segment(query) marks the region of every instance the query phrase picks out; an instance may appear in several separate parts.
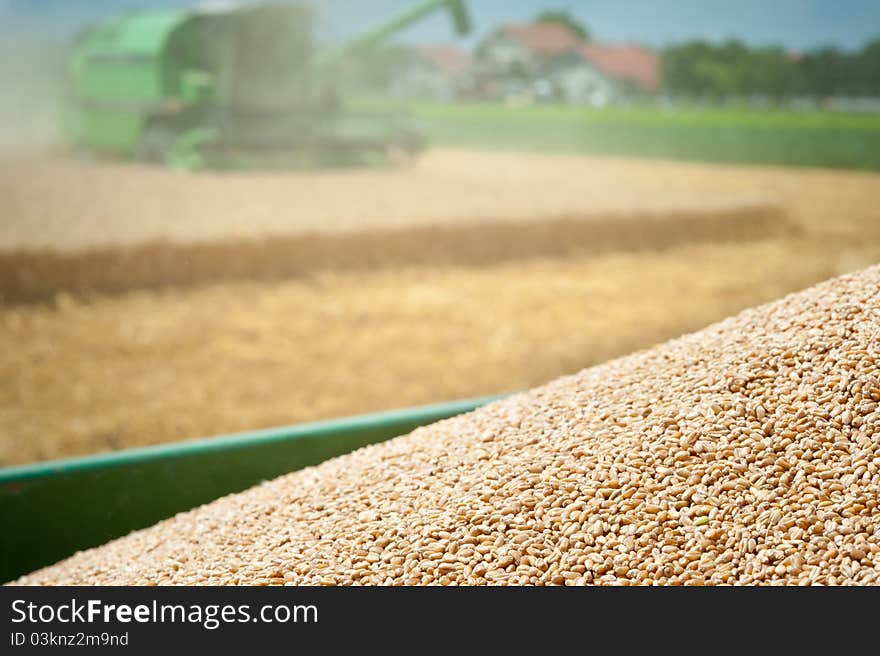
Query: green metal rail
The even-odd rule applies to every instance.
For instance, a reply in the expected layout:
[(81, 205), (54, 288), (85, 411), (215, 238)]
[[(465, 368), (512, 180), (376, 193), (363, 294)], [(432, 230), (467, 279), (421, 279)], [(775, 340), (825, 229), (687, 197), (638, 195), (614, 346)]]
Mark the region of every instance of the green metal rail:
[(60, 461), (0, 469), (0, 525), (4, 526), (0, 545), (0, 581), (6, 581), (62, 559), (80, 550), (96, 546), (227, 494), (240, 491), (262, 481), (312, 465), (359, 448), (408, 433), (416, 427), (467, 412), (498, 398), (487, 397), (232, 435)]

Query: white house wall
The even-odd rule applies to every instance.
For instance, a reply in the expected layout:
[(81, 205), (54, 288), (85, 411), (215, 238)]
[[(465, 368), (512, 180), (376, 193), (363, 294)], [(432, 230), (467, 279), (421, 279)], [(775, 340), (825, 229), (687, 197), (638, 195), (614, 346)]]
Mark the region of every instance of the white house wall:
[(492, 69), (499, 72), (509, 72), (514, 69), (519, 68), (529, 74), (537, 72), (539, 62), (530, 51), (525, 48), (518, 42), (503, 33), (498, 33), (487, 38), (484, 42), (481, 49), (481, 59)]
[(614, 85), (606, 78), (588, 66), (566, 68), (553, 75), (552, 79), (561, 91), (566, 101), (573, 104), (597, 106), (601, 107), (610, 103), (614, 96)]

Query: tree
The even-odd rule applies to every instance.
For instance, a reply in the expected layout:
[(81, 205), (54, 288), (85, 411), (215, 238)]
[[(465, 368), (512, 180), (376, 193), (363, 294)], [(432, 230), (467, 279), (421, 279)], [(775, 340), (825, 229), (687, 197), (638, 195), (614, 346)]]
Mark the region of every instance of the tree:
[(550, 23), (563, 25), (567, 27), (585, 41), (591, 41), (590, 32), (586, 25), (575, 17), (570, 10), (559, 9), (557, 10), (547, 10), (543, 11), (536, 16), (534, 22), (539, 23)]
[(693, 41), (668, 47), (662, 53), (663, 76), (665, 88), (673, 93), (721, 100), (759, 95), (780, 101), (792, 96), (800, 90), (802, 72), (791, 57), (780, 47), (751, 48), (736, 40), (731, 40), (717, 45), (699, 41)]
[(876, 38), (866, 44), (862, 50), (857, 56), (857, 63), (858, 91), (861, 95), (878, 97), (880, 94), (880, 38)]
[(835, 95), (846, 94), (851, 86), (852, 64), (844, 54), (836, 48), (829, 47), (805, 54), (801, 59), (799, 63), (803, 73), (804, 92), (814, 96), (819, 100)]
[(880, 37), (869, 42), (859, 52), (850, 52), (828, 47), (800, 54), (789, 53), (781, 47), (750, 47), (736, 40), (730, 40), (721, 44), (712, 44), (701, 41), (692, 41), (669, 46), (661, 51), (664, 87), (670, 93), (721, 100), (759, 95), (778, 102), (797, 96), (813, 96), (818, 102), (833, 96), (880, 96)]

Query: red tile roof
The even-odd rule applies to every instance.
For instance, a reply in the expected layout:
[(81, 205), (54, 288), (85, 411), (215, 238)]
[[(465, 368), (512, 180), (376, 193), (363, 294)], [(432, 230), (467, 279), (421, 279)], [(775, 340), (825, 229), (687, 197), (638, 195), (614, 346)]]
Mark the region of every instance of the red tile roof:
[(506, 25), (501, 28), (502, 32), (518, 42), (528, 50), (537, 55), (546, 57), (560, 55), (572, 50), (581, 43), (581, 39), (576, 33), (566, 26), (558, 23), (532, 23), (523, 25)]
[(450, 74), (457, 74), (467, 69), (470, 63), (470, 58), (468, 54), (453, 46), (443, 45), (435, 46), (422, 46), (417, 49), (419, 55), (423, 59), (442, 72)]
[(654, 91), (659, 88), (661, 79), (661, 69), (658, 55), (645, 47), (634, 45), (606, 45), (591, 43), (582, 43), (576, 48), (595, 68), (609, 78), (629, 81), (648, 91)]
[(584, 42), (575, 32), (565, 25), (554, 23), (532, 23), (520, 25), (506, 25), (501, 28), (502, 32), (539, 57), (555, 57), (571, 52), (578, 52), (598, 70), (610, 79), (627, 80), (646, 90), (655, 91), (660, 87), (661, 72), (659, 58), (656, 53), (644, 47), (636, 45), (608, 45)]

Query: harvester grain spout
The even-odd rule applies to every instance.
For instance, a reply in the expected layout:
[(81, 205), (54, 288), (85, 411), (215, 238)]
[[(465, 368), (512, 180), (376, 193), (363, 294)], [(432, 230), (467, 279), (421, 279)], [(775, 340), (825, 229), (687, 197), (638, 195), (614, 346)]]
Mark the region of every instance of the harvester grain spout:
[(358, 37), (340, 46), (329, 49), (319, 54), (315, 61), (316, 68), (320, 70), (329, 68), (356, 53), (367, 50), (383, 42), (390, 37), (439, 10), (448, 10), (456, 33), (461, 36), (471, 31), (471, 21), (464, 0), (429, 0), (411, 8), (369, 32)]

